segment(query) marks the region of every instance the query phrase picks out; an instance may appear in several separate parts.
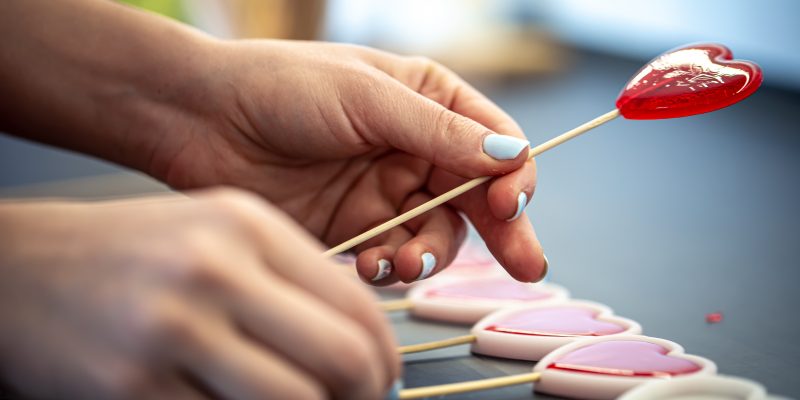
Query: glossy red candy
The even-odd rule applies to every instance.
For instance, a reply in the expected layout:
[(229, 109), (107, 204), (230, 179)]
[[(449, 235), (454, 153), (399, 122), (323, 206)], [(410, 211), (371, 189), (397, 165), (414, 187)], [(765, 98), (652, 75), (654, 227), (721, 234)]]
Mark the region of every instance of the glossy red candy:
[(675, 49), (660, 55), (645, 66), (629, 81), (618, 97), (616, 106), (622, 116), (628, 119), (659, 119), (681, 117), (714, 111), (731, 105), (745, 98), (757, 90), (763, 79), (762, 71), (755, 63), (742, 60), (733, 60), (732, 53), (727, 47), (717, 44), (695, 44)]

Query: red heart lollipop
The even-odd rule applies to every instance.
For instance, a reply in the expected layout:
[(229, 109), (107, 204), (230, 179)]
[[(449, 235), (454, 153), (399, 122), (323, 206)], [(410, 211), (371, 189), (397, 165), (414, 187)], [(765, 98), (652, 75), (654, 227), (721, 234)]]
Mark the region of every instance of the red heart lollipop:
[(714, 111), (731, 105), (745, 98), (757, 90), (763, 79), (762, 71), (755, 63), (741, 60), (733, 60), (732, 53), (727, 47), (719, 44), (696, 44), (682, 47), (666, 52), (653, 60), (641, 69), (627, 84), (618, 97), (616, 106), (622, 116), (628, 119), (658, 119), (682, 117)]
[[(658, 119), (682, 117), (714, 111), (738, 102), (753, 93), (761, 84), (763, 77), (760, 69), (756, 64), (746, 61), (734, 61), (730, 50), (719, 44), (698, 44), (681, 47), (659, 56), (644, 67), (630, 80), (617, 99), (616, 108), (583, 124), (530, 149), (528, 159), (533, 158), (621, 115), (628, 119)], [(365, 232), (325, 252), (325, 255), (333, 255), (357, 245), (440, 205), (488, 181), (491, 177), (486, 176), (473, 179), (411, 210)]]

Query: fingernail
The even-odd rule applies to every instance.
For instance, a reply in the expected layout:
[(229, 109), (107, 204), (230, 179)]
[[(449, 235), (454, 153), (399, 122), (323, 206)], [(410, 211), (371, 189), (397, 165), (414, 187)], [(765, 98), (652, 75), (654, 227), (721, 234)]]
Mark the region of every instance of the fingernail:
[(426, 252), (421, 255), (422, 265), (422, 269), (419, 275), (416, 280), (420, 280), (425, 279), (431, 274), (433, 270), (436, 265), (436, 259), (434, 255), (430, 252)]
[(514, 215), (510, 218), (505, 221), (509, 221), (507, 222), (513, 221), (520, 217), (528, 203), (528, 199), (525, 192), (520, 192), (517, 199), (517, 207)]
[(530, 145), (529, 141), (506, 135), (494, 134), (490, 134), (485, 137), (483, 143), (483, 149), (486, 154), (497, 160), (508, 160), (515, 159), (522, 151), (527, 149)]
[(385, 259), (379, 259), (377, 263), (378, 265), (378, 270), (375, 276), (370, 280), (377, 281), (385, 278), (391, 274), (393, 268), (391, 262)]
[(403, 384), (401, 379), (397, 379), (393, 384), (390, 389), (385, 398), (385, 400), (398, 400), (400, 396), (400, 392), (403, 388)]
[(543, 254), (544, 264), (542, 272), (538, 278), (539, 279), (534, 280), (533, 283), (539, 282), (543, 280), (546, 276), (548, 272), (549, 266), (549, 261), (546, 255)]

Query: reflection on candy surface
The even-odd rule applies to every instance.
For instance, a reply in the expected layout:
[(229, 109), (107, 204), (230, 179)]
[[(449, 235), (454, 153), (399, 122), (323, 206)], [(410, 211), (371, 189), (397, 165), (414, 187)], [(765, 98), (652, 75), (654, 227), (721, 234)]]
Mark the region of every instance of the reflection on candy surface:
[(548, 368), (573, 371), (611, 375), (630, 376), (663, 377), (692, 373), (700, 370), (701, 366), (691, 361), (667, 355), (669, 350), (657, 344), (639, 341), (626, 341), (620, 340), (592, 344), (572, 351), (560, 357), (549, 364)]
[(638, 72), (628, 83), (619, 95), (616, 105), (623, 117), (630, 119), (656, 119), (682, 117), (713, 111), (733, 104), (747, 97), (757, 90), (764, 78), (760, 68), (753, 62), (733, 59), (731, 51), (724, 46), (716, 44), (697, 44), (670, 51), (656, 58)]
[(518, 313), (509, 316), (484, 329), (491, 331), (516, 334), (546, 336), (596, 336), (607, 335), (623, 332), (626, 328), (618, 324), (595, 319), (597, 312), (586, 308), (576, 307), (554, 307), (540, 309), (522, 310)]

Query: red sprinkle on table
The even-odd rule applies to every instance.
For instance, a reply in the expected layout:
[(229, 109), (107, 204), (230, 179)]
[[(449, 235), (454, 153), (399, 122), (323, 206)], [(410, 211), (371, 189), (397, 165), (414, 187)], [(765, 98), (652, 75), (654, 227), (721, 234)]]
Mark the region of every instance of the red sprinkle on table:
[(715, 324), (723, 321), (723, 316), (722, 312), (712, 312), (714, 313), (710, 313), (706, 314), (705, 319), (708, 324)]

